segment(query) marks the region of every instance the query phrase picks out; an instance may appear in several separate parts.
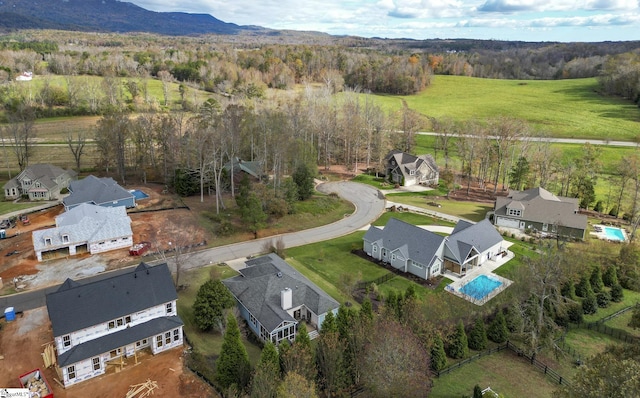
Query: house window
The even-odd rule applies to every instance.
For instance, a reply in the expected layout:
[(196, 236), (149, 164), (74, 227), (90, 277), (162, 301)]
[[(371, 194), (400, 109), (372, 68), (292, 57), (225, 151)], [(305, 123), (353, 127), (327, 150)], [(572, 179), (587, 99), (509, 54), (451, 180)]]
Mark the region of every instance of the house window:
[(126, 316), (125, 319), (125, 323), (127, 324), (131, 323), (131, 316)]
[(68, 367), (67, 368), (67, 375), (69, 380), (75, 379), (76, 375), (75, 366), (70, 366)]
[(122, 318), (120, 318), (116, 320), (116, 323), (118, 327), (123, 326), (124, 322), (124, 319)]
[(62, 239), (63, 243), (69, 243), (69, 235), (65, 235), (67, 234), (63, 235), (62, 234)]
[(396, 259), (396, 255), (394, 254), (392, 254), (392, 258), (391, 256), (392, 260), (394, 260)]
[(68, 347), (71, 346), (71, 342), (70, 335), (66, 335), (62, 337), (63, 345), (64, 347)]
[(372, 248), (373, 253), (377, 253), (377, 246), (373, 246), (373, 250)]
[(118, 348), (118, 349), (110, 351), (110, 357), (113, 358), (120, 356), (122, 352), (121, 348)]
[(254, 325), (257, 325), (257, 320), (251, 313), (250, 315), (250, 323)]
[(167, 345), (171, 343), (171, 334), (170, 332), (166, 332), (165, 335), (165, 342)]
[(522, 210), (520, 209), (507, 209), (507, 215), (511, 216), (520, 217), (522, 216)]
[(45, 245), (49, 245), (48, 246), (52, 245), (52, 239), (50, 238), (45, 238)]
[(180, 337), (179, 329), (174, 329), (173, 334), (173, 339), (174, 343), (175, 341), (179, 341)]
[(166, 304), (166, 313), (169, 314), (173, 312), (173, 307), (171, 302)]
[(415, 170), (410, 170), (409, 174), (412, 176), (415, 175)]
[(117, 239), (113, 239), (112, 241), (111, 239), (111, 243), (116, 243), (117, 241)]
[(96, 371), (101, 369), (101, 365), (100, 358), (98, 357), (94, 357), (96, 358), (92, 358), (92, 360), (93, 370)]
[(108, 324), (108, 329), (112, 329), (115, 328), (115, 321), (110, 321)]
[(556, 233), (557, 231), (557, 226), (556, 224), (552, 224), (552, 228), (551, 226), (552, 232)]
[(548, 225), (547, 223), (543, 223), (542, 227), (542, 231), (546, 231), (544, 232), (548, 231)]
[(156, 338), (156, 345), (158, 348), (162, 347), (163, 343), (162, 335), (158, 335)]

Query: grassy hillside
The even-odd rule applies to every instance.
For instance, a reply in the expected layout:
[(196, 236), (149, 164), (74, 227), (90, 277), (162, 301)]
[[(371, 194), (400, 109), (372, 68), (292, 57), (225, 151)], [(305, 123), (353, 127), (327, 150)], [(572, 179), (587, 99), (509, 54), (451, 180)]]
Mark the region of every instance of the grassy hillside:
[(546, 132), (555, 137), (621, 140), (633, 141), (640, 133), (640, 109), (631, 102), (618, 98), (601, 96), (597, 91), (598, 86), (595, 78), (551, 81), (535, 80), (527, 81), (501, 80), (439, 75), (434, 77), (431, 85), (418, 95), (398, 97), (390, 96), (376, 96), (382, 107), (387, 110), (399, 110), (402, 106), (402, 99), (411, 108), (427, 116), (436, 118), (449, 117), (459, 121), (474, 118), (482, 119), (500, 116), (507, 116), (525, 120), (538, 130)]

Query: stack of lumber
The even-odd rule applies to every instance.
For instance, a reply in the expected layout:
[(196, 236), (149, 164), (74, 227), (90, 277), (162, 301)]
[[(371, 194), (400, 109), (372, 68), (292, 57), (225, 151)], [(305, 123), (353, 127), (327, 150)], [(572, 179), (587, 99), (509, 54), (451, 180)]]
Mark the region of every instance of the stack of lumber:
[(145, 383), (138, 384), (130, 386), (125, 398), (143, 398), (153, 394), (153, 391), (159, 387), (156, 381), (152, 381), (148, 379)]
[(49, 368), (51, 366), (56, 364), (56, 357), (55, 350), (53, 344), (50, 344), (50, 343), (45, 346), (44, 351), (41, 355), (42, 355), (44, 363), (45, 368)]

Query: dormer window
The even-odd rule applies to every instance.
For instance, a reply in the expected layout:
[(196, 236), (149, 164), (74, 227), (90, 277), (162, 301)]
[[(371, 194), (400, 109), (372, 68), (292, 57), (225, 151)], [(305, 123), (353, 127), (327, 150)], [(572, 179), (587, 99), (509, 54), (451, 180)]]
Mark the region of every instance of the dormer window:
[(69, 243), (69, 236), (68, 234), (64, 234), (63, 236), (62, 234), (62, 239), (63, 243)]
[(49, 246), (52, 245), (52, 239), (50, 238), (46, 238), (44, 239), (45, 241), (45, 245)]
[(171, 302), (166, 304), (166, 313), (169, 314), (173, 312), (173, 306)]
[(508, 216), (521, 217), (522, 215), (522, 210), (518, 209), (507, 209), (507, 214)]
[(414, 174), (415, 176), (415, 170), (410, 170), (409, 174), (413, 176)]

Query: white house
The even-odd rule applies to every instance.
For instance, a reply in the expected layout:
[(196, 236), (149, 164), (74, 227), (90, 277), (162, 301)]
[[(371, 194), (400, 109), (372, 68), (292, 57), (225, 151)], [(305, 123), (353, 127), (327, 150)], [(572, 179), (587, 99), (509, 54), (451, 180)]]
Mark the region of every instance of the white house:
[(129, 272), (95, 282), (84, 283), (68, 279), (54, 292), (46, 296), (47, 307), (52, 327), (58, 362), (58, 372), (65, 387), (107, 373), (109, 364), (124, 364), (123, 358), (130, 358), (126, 363), (137, 363), (137, 352), (147, 350), (154, 354), (183, 345), (183, 322), (177, 314), (177, 296), (167, 264), (152, 266), (142, 263)]
[(124, 207), (103, 207), (84, 203), (56, 217), (56, 227), (33, 231), (32, 238), (35, 253), (39, 262), (44, 259), (78, 254), (87, 252), (94, 254), (117, 249), (131, 247), (133, 243), (131, 221)]
[(475, 224), (460, 220), (450, 235), (446, 237), (391, 217), (383, 230), (372, 225), (363, 238), (364, 250), (370, 257), (389, 264), (399, 270), (427, 279), (441, 274), (448, 270), (459, 275), (465, 275), (469, 269), (495, 257), (503, 251), (503, 241), (502, 237), (487, 219)]
[(439, 169), (434, 159), (431, 155), (427, 154), (416, 156), (397, 150), (393, 150), (385, 157), (386, 173), (388, 179), (393, 182), (403, 186), (409, 186), (418, 184), (429, 185), (438, 185), (439, 179)]

